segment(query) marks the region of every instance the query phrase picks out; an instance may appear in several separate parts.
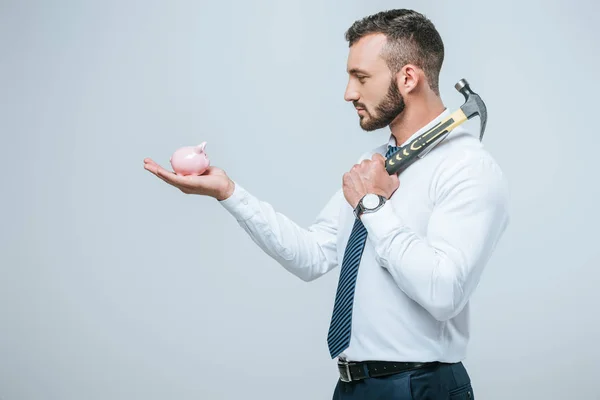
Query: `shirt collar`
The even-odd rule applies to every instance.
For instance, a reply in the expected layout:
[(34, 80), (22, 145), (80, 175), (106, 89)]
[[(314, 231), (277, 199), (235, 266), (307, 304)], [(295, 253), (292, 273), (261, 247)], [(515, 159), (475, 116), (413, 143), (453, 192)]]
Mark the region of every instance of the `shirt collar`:
[[(405, 142), (400, 145), (400, 147), (408, 143), (412, 140), (428, 130), (440, 122), (440, 120), (450, 115), (451, 113), (449, 109), (445, 107), (444, 111), (426, 125), (424, 126), (407, 139)], [(388, 142), (388, 146), (397, 146), (395, 137), (391, 133)]]

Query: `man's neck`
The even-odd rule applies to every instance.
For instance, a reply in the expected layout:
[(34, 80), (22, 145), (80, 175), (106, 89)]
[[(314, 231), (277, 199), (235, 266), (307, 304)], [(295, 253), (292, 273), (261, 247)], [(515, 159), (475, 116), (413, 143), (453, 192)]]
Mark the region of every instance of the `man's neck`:
[(406, 105), (404, 110), (390, 125), (391, 134), (395, 137), (397, 146), (402, 145), (405, 141), (430, 122), (441, 114), (445, 109), (444, 104), (438, 96), (420, 101), (414, 101)]

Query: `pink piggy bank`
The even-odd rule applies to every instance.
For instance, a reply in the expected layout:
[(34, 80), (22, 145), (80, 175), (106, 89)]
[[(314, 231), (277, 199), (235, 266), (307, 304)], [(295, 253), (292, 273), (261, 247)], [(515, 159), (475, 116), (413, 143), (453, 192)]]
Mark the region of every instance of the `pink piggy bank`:
[(174, 152), (170, 159), (170, 162), (174, 172), (178, 175), (202, 175), (210, 165), (210, 161), (204, 151), (207, 142), (204, 142), (196, 146), (189, 146), (180, 148)]

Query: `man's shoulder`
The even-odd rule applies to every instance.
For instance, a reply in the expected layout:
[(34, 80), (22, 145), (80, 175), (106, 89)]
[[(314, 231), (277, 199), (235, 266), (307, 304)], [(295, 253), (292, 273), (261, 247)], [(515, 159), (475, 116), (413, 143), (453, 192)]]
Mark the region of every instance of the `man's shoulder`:
[(479, 140), (479, 136), (468, 130), (462, 127), (457, 127), (431, 154), (436, 154), (439, 162), (438, 169), (445, 170), (450, 170), (460, 168), (484, 167), (491, 168), (502, 174), (502, 169), (498, 162), (491, 152), (487, 150), (483, 142)]
[(498, 161), (485, 147), (478, 135), (458, 127), (438, 148), (431, 152), (433, 165), (432, 188), (436, 196), (442, 196), (450, 190), (459, 188), (478, 187), (490, 198), (507, 200), (508, 192), (508, 183), (505, 175)]

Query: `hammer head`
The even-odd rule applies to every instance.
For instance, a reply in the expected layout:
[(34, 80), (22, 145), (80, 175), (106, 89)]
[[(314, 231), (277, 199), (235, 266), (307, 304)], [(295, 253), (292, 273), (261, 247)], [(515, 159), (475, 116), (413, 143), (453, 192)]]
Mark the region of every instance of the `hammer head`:
[(480, 140), (482, 139), (487, 123), (487, 108), (480, 96), (472, 91), (468, 83), (465, 79), (461, 79), (454, 87), (465, 97), (465, 103), (459, 108), (461, 108), (468, 120), (478, 115), (480, 119)]

